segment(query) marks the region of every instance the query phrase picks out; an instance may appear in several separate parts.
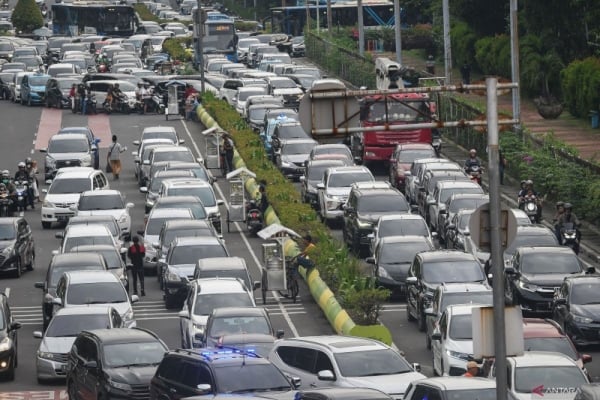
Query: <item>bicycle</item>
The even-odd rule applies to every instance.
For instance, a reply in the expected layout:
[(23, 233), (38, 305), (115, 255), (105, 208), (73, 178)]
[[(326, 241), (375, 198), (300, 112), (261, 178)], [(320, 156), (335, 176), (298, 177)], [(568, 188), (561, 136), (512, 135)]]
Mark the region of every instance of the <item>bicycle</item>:
[(298, 267), (297, 256), (286, 262), (286, 273), (287, 291), (285, 294), (282, 290), (277, 292), (283, 297), (292, 299), (293, 303), (296, 303), (297, 297), (299, 293), (298, 274)]

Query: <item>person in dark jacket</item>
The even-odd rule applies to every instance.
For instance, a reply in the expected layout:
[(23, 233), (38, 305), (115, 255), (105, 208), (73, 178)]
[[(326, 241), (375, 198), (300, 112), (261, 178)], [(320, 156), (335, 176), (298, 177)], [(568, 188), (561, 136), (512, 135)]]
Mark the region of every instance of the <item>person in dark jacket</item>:
[(132, 241), (133, 241), (132, 245), (128, 248), (128, 256), (132, 263), (133, 291), (134, 294), (137, 294), (137, 282), (139, 278), (141, 292), (141, 296), (145, 296), (144, 283), (144, 269), (145, 247), (139, 243), (139, 236), (133, 236)]

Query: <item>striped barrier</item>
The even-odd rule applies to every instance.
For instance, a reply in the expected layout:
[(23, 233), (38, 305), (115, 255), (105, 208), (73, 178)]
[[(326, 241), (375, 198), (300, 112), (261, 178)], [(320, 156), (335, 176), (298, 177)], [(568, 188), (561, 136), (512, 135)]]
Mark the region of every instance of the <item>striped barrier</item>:
[[(300, 273), (307, 282), (311, 294), (322, 310), (331, 325), (335, 330), (339, 334), (376, 339), (388, 345), (392, 345), (392, 339), (390, 331), (383, 325), (375, 325), (365, 326), (355, 324), (345, 309), (343, 309), (328, 286), (321, 278), (318, 270), (314, 267), (310, 272), (300, 266)], [(208, 128), (215, 127), (221, 129), (217, 123), (201, 105), (197, 109), (197, 115), (200, 121)], [(252, 198), (258, 200), (259, 194), (259, 185), (254, 178), (250, 178), (245, 181), (245, 186), (246, 190)], [(292, 240), (288, 240), (284, 242), (284, 255), (292, 257), (298, 254), (299, 250), (296, 242)], [(266, 224), (280, 223), (279, 219), (272, 207), (270, 205), (265, 213), (264, 218)], [(245, 167), (245, 163), (239, 154), (235, 148), (233, 162), (235, 169)]]

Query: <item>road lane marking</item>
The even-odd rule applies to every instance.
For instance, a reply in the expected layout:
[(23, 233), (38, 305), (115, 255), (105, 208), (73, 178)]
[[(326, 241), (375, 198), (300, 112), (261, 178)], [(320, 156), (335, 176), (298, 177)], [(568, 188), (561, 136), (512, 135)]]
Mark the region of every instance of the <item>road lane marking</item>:
[(10, 392), (0, 393), (0, 400), (64, 400), (68, 400), (69, 397), (65, 389), (60, 390), (42, 391), (30, 391)]
[(59, 109), (43, 108), (41, 114), (40, 121), (36, 135), (36, 139), (33, 144), (35, 149), (38, 150), (47, 147), (49, 139), (61, 128), (62, 115), (63, 111)]
[(112, 141), (112, 135), (110, 125), (110, 118), (108, 114), (102, 113), (103, 114), (88, 115), (88, 126), (93, 132), (96, 137), (102, 139), (98, 147), (104, 148), (108, 148)]
[(4, 293), (7, 298), (7, 300), (10, 296), (10, 287), (7, 287), (4, 292)]
[[(284, 306), (282, 304), (278, 295), (275, 291), (272, 291), (272, 295), (278, 303), (279, 309), (287, 323), (294, 337), (300, 336), (296, 328)], [(260, 272), (261, 269), (261, 264), (250, 244), (247, 238), (244, 234), (239, 223), (237, 222), (233, 222), (245, 245), (249, 251)], [(198, 156), (202, 156), (202, 155), (196, 142), (188, 128), (184, 120), (180, 120)], [(217, 182), (214, 185), (221, 198), (225, 202), (225, 206), (229, 209), (229, 204)]]

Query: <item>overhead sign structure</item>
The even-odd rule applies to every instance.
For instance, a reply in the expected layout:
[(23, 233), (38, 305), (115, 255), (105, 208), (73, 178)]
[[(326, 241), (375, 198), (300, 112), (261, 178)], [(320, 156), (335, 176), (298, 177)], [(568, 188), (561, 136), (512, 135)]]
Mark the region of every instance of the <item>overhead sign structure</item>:
[[(495, 357), (495, 350), (494, 345), (496, 338), (502, 336), (495, 334), (494, 317), (493, 307), (474, 307), (472, 310), (473, 357), (476, 359)], [(507, 307), (505, 310), (505, 339), (507, 356), (521, 356), (524, 352), (524, 344), (522, 310), (518, 307)]]
[[(490, 221), (490, 215), (489, 202), (483, 204), (473, 212), (469, 220), (469, 227), (471, 239), (478, 248), (486, 252), (491, 252)], [(517, 226), (517, 222), (513, 212), (503, 204), (500, 213), (500, 222), (501, 244), (503, 251), (510, 245), (516, 236)]]

